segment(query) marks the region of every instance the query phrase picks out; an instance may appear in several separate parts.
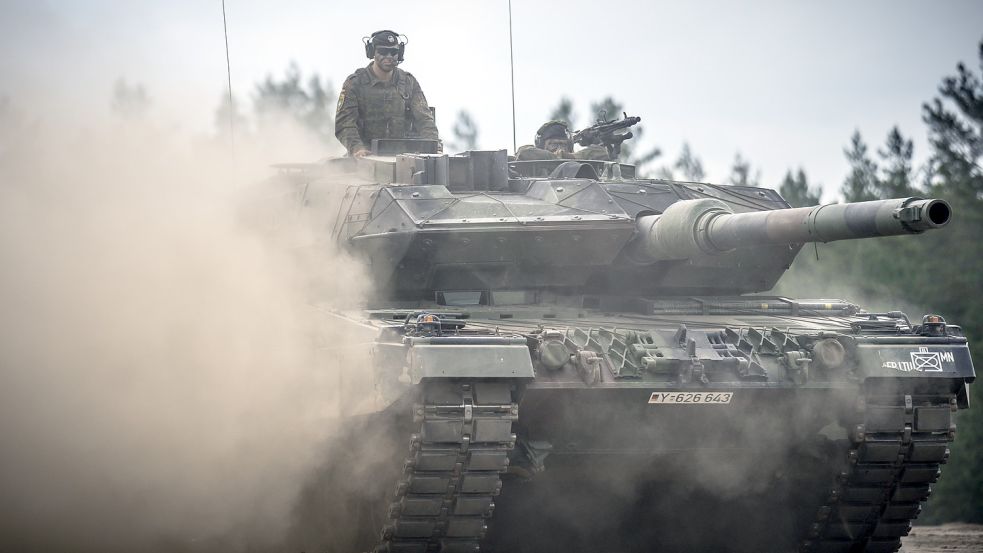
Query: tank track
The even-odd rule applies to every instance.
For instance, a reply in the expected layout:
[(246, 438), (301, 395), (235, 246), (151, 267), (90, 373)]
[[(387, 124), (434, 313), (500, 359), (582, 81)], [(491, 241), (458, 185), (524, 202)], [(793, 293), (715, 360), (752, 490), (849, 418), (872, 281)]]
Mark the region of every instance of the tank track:
[(931, 484), (936, 481), (949, 454), (948, 443), (954, 439), (955, 431), (951, 415), (957, 408), (955, 395), (951, 394), (932, 394), (891, 391), (870, 387), (860, 397), (856, 422), (850, 437), (850, 445), (834, 486), (818, 511), (806, 539), (800, 546), (801, 553), (893, 553), (901, 548), (901, 537), (909, 533), (912, 521), (921, 511), (921, 503), (931, 494)]
[(409, 438), (410, 446), (389, 512), (389, 520), (382, 531), (381, 542), (375, 549), (375, 553), (477, 553), (494, 510), (494, 497), (500, 493), (502, 485), (500, 475), (508, 468), (510, 451), (515, 447), (516, 437), (512, 432), (512, 424), (518, 417), (518, 405), (513, 398), (511, 381), (451, 380), (424, 383), (420, 404), (413, 405), (416, 430)]

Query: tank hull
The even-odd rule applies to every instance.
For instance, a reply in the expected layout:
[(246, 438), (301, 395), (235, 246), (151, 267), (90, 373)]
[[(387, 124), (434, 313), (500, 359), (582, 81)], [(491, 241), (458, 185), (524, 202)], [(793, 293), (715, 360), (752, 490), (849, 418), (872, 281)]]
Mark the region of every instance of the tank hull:
[[(703, 298), (701, 316), (684, 300), (570, 297), (533, 305), (453, 307), (435, 304), (384, 308), (343, 315), (363, 327), (376, 327), (373, 371), (380, 403), (335, 449), (349, 452), (345, 462), (311, 488), (308, 498), (334, 498), (351, 506), (342, 517), (350, 537), (309, 537), (298, 546), (329, 548), (328, 540), (360, 550), (417, 551), (689, 551), (895, 551), (939, 474), (955, 432), (951, 413), (966, 405), (966, 384), (975, 377), (966, 341), (953, 326), (945, 335), (932, 335), (896, 316), (870, 315), (847, 303), (827, 300), (801, 301), (765, 297)], [(356, 466), (369, 474), (372, 485), (332, 491), (330, 481)], [(632, 305), (648, 314), (597, 309), (608, 305)], [(807, 352), (811, 362), (802, 364), (795, 352)]]

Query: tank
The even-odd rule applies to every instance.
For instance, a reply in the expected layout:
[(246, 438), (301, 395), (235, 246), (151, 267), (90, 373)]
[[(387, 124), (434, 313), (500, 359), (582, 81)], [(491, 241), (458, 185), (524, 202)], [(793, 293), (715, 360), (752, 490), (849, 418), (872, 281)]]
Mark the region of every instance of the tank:
[(504, 150), (443, 155), (428, 141), (378, 141), (371, 156), (292, 168), (287, 180), (308, 194), (321, 187), (344, 192), (329, 237), (369, 265), (377, 292), (365, 310), (334, 314), (372, 333), (372, 365), (345, 369), (371, 378), (378, 396), (375, 412), (353, 417), (332, 445), (337, 454), (307, 491), (299, 512), (306, 550), (399, 552), (560, 552), (711, 551), (896, 552), (940, 474), (955, 435), (953, 413), (968, 406), (967, 386), (976, 376), (962, 329), (934, 313), (913, 321), (900, 311), (871, 312), (845, 299), (798, 299), (765, 295), (787, 271), (804, 243), (941, 232), (952, 216), (951, 206), (941, 199), (907, 198), (793, 209), (772, 189), (637, 178), (631, 165), (600, 161), (511, 161)]

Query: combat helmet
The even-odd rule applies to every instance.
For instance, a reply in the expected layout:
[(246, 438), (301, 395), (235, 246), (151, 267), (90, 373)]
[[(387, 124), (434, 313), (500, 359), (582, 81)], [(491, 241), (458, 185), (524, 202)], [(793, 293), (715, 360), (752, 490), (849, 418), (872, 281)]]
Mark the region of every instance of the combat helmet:
[(398, 52), (397, 61), (400, 62), (404, 61), (405, 46), (408, 42), (407, 38), (403, 35), (391, 30), (381, 30), (373, 33), (369, 36), (362, 39), (365, 49), (366, 56), (370, 59), (374, 58), (376, 47), (387, 47), (398, 48)]
[(573, 145), (567, 121), (553, 119), (546, 122), (538, 129), (535, 136), (534, 145), (538, 148), (545, 149), (547, 139), (554, 139), (561, 138), (566, 140), (568, 144), (567, 150), (572, 151)]

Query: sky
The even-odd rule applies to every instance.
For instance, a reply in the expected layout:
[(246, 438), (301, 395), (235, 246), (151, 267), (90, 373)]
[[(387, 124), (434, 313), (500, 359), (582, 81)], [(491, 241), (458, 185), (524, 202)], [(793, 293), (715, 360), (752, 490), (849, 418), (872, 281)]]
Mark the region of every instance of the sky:
[[(824, 200), (834, 200), (848, 169), (842, 151), (857, 128), (875, 151), (894, 124), (915, 141), (916, 162), (928, 155), (920, 105), (935, 96), (939, 83), (961, 60), (977, 70), (976, 49), (983, 36), (983, 1), (765, 1), (735, 2), (699, 0), (685, 2), (609, 1), (536, 2), (513, 0), (511, 13), (515, 88), (515, 131), (519, 146), (528, 142), (562, 96), (571, 98), (580, 117), (575, 126), (586, 127), (590, 104), (610, 95), (643, 120), (645, 147), (659, 146), (664, 153), (657, 165), (674, 161), (685, 141), (702, 160), (710, 182), (725, 182), (737, 151), (752, 162), (764, 185), (776, 187), (787, 169), (803, 167), (812, 182), (824, 185)], [(58, 121), (82, 124), (108, 115), (113, 85), (119, 79), (144, 86), (151, 98), (154, 117), (168, 125), (200, 133), (215, 132), (215, 109), (228, 90), (221, 1), (173, 0), (166, 2), (0, 0), (0, 94), (16, 109)], [(251, 99), (257, 82), (270, 74), (281, 77), (290, 63), (329, 79), (337, 88), (354, 69), (367, 63), (360, 39), (378, 29), (393, 29), (409, 37), (404, 68), (417, 77), (436, 112), (442, 136), (450, 139), (456, 112), (467, 109), (478, 123), (481, 148), (513, 150), (508, 1), (343, 2), (226, 0), (232, 91), (241, 102)]]

